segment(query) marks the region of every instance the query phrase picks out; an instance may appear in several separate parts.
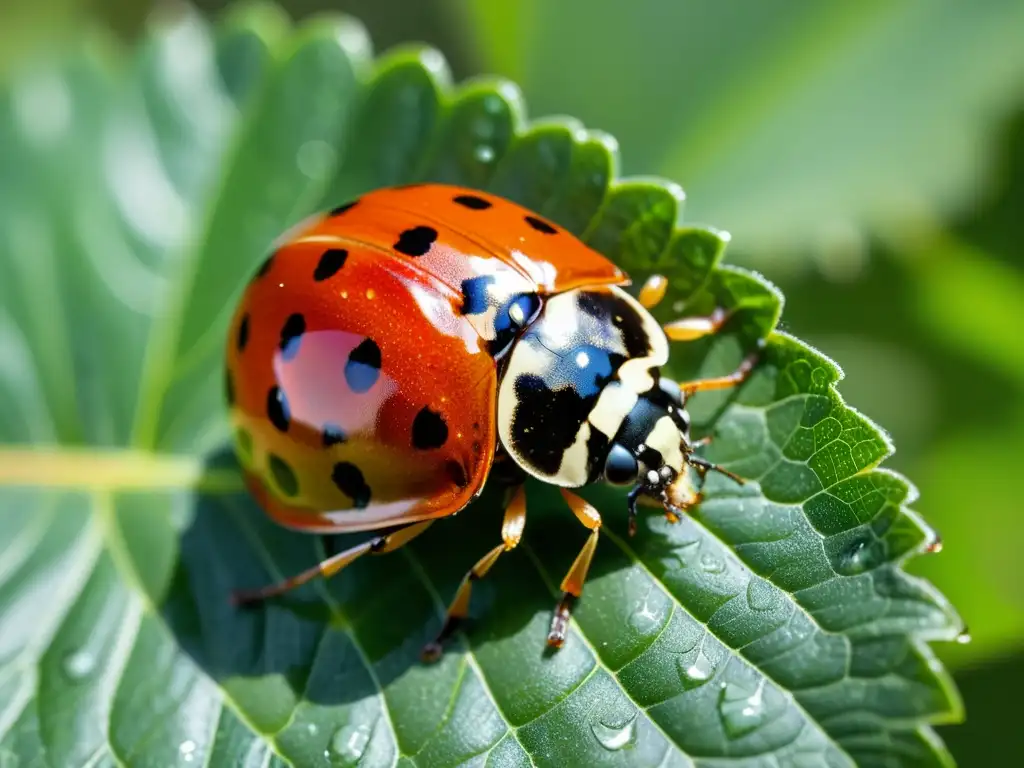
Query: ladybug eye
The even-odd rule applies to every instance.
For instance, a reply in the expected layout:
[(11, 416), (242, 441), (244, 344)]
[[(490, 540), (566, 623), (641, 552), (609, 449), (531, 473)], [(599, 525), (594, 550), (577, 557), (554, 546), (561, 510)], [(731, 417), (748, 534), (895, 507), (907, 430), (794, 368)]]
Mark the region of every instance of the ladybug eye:
[(540, 300), (535, 294), (525, 294), (516, 298), (509, 306), (508, 311), (508, 315), (510, 322), (514, 327), (521, 328), (531, 321), (540, 307)]
[(639, 470), (637, 459), (630, 450), (621, 445), (616, 443), (612, 447), (606, 459), (604, 471), (605, 479), (610, 483), (616, 485), (626, 485), (635, 483), (637, 479)]

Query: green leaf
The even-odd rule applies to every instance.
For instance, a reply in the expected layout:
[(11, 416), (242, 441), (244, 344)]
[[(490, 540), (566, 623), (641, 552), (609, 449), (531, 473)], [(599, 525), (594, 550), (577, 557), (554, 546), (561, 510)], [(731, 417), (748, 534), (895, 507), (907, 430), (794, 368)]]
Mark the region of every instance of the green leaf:
[(983, 0), (967, 6), (955, 0), (884, 0), (812, 3), (777, 0), (736, 4), (697, 0), (670, 3), (663, 0), (518, 0), (514, 3), (471, 0), (459, 5), (481, 68), (516, 79), (539, 114), (568, 112), (616, 135), (623, 145), (626, 172), (658, 173), (687, 182), (689, 219), (727, 226), (746, 259), (779, 270), (782, 264), (867, 229), (885, 230), (897, 238), (926, 216), (970, 208), (990, 175), (983, 141), (1018, 102), (1024, 55), (1017, 32), (1024, 24), (1024, 5), (1013, 0)]
[[(483, 79), (454, 88), (436, 51), (404, 47), (373, 62), (363, 29), (349, 18), (321, 17), (292, 30), (271, 5), (239, 9), (213, 28), (190, 13), (162, 20), (131, 55), (109, 49), (100, 37), (3, 85), (0, 106), (0, 435), (0, 755), (37, 765), (424, 765), (697, 765), (727, 759), (738, 765), (947, 765), (951, 760), (929, 725), (960, 718), (959, 697), (925, 641), (955, 638), (963, 626), (951, 606), (926, 583), (903, 572), (904, 560), (926, 548), (934, 535), (907, 506), (915, 497), (906, 480), (878, 466), (892, 451), (880, 430), (841, 401), (836, 364), (776, 328), (782, 296), (756, 273), (719, 265), (726, 239), (712, 230), (676, 226), (679, 188), (655, 179), (619, 179), (614, 141), (567, 118), (528, 124), (515, 86)], [(288, 600), (244, 612), (229, 605), (228, 592), (299, 571), (324, 556), (324, 541), (272, 525), (245, 492), (225, 443), (221, 347), (231, 307), (244, 281), (280, 232), (306, 215), (381, 184), (427, 179), (466, 183), (512, 197), (559, 222), (618, 260), (638, 282), (657, 271), (671, 279), (662, 319), (726, 306), (736, 314), (722, 335), (674, 349), (672, 371), (682, 377), (731, 372), (757, 338), (768, 339), (761, 366), (739, 390), (699, 395), (692, 410), (698, 433), (716, 437), (706, 455), (750, 479), (744, 487), (713, 477), (699, 511), (678, 525), (644, 514), (637, 537), (627, 539), (623, 494), (599, 487), (587, 493), (606, 519), (594, 567), (562, 651), (544, 653), (544, 635), (560, 582), (585, 536), (552, 487), (531, 485), (526, 542), (500, 562), (476, 590), (472, 622), (436, 666), (417, 661), (466, 568), (498, 540), (501, 514), (492, 492), (395, 555), (360, 560), (335, 579), (308, 584)]]

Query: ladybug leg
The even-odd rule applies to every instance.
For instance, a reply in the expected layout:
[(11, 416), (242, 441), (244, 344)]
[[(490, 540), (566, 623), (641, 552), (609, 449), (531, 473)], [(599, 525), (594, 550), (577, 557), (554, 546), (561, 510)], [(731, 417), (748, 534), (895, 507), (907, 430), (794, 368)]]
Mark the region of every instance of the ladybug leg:
[(651, 309), (660, 303), (666, 294), (668, 282), (664, 276), (655, 274), (650, 276), (645, 282), (640, 291), (637, 297), (638, 302), (646, 309)]
[(665, 324), (662, 328), (669, 340), (678, 342), (693, 341), (716, 332), (725, 324), (731, 313), (720, 307), (714, 310), (710, 315), (684, 318)]
[(336, 574), (349, 564), (365, 554), (382, 554), (393, 551), (404, 545), (425, 531), (434, 521), (429, 520), (409, 525), (385, 535), (377, 536), (353, 547), (331, 556), (315, 566), (278, 583), (252, 590), (241, 590), (233, 593), (232, 602), (236, 605), (248, 604), (286, 593), (320, 576), (327, 578)]
[(729, 388), (737, 385), (746, 380), (760, 358), (760, 347), (764, 345), (762, 341), (757, 350), (746, 357), (733, 373), (723, 376), (680, 383), (679, 387), (685, 398), (698, 392)]
[(596, 509), (582, 498), (562, 488), (561, 493), (579, 521), (591, 531), (588, 538), (561, 584), (563, 595), (556, 607), (552, 619), (546, 644), (554, 648), (561, 647), (565, 641), (571, 609), (575, 602), (582, 594), (583, 586), (595, 552), (602, 520)]
[(428, 662), (436, 661), (441, 655), (443, 642), (449, 638), (468, 614), (473, 582), (484, 577), (503, 553), (514, 548), (520, 543), (525, 525), (526, 515), (525, 487), (520, 484), (506, 508), (502, 528), (502, 542), (478, 560), (463, 578), (456, 594), (447, 610), (443, 626), (436, 639), (424, 647), (421, 653), (422, 660)]

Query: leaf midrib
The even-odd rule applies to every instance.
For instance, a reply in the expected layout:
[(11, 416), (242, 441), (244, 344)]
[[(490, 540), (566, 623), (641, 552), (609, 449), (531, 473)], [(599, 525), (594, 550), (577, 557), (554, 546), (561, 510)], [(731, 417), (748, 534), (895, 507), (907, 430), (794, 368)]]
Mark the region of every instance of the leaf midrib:
[(8, 447), (0, 449), (0, 487), (30, 487), (79, 491), (190, 490), (210, 494), (227, 494), (240, 492), (244, 487), (240, 473), (230, 469), (208, 467), (195, 456), (179, 454), (161, 454), (129, 449), (95, 450), (60, 447), (43, 447), (39, 449)]

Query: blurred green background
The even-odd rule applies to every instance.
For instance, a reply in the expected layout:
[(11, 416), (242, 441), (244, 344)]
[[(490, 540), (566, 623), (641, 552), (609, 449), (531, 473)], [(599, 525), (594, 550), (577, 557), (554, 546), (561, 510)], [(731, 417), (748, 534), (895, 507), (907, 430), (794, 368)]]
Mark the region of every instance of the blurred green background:
[[(941, 731), (962, 766), (998, 764), (1024, 747), (1015, 707), (1024, 678), (1024, 511), (1015, 477), (1024, 455), (1024, 85), (1024, 4), (1016, 0), (965, 2), (902, 0), (804, 3), (793, 0), (508, 0), (285, 0), (281, 3), (295, 19), (327, 9), (347, 11), (364, 21), (379, 52), (404, 41), (428, 41), (445, 54), (458, 81), (482, 72), (505, 75), (522, 85), (531, 117), (567, 113), (618, 138), (624, 174), (661, 175), (683, 184), (688, 196), (685, 218), (731, 231), (730, 261), (759, 269), (788, 296), (782, 326), (833, 356), (847, 373), (840, 388), (847, 400), (889, 431), (898, 450), (887, 465), (907, 475), (921, 490), (915, 508), (944, 536), (944, 551), (909, 564), (951, 598), (971, 628), (972, 643), (936, 649), (954, 670), (967, 704), (967, 723)], [(0, 10), (0, 72), (9, 72), (25, 56), (62, 42), (85, 19), (108, 25), (127, 41), (141, 29), (154, 4), (129, 0), (36, 0), (31, 3), (5, 2)], [(220, 0), (201, 0), (197, 5), (212, 14), (227, 4)]]

